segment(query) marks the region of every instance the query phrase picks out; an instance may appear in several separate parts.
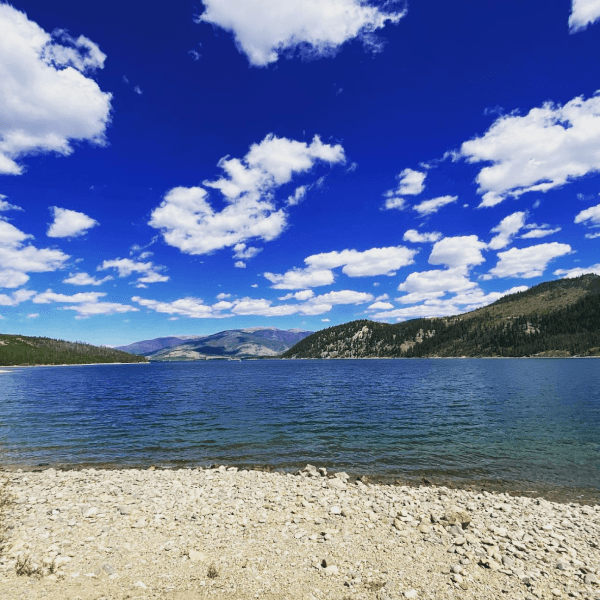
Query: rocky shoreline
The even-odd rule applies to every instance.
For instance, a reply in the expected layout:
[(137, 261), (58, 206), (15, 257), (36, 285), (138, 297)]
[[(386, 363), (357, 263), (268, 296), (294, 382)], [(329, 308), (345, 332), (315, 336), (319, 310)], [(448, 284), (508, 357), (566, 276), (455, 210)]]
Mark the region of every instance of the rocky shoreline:
[(5, 473), (14, 499), (7, 507), (7, 542), (0, 558), (0, 597), (4, 599), (95, 600), (150, 598), (189, 600), (200, 598), (394, 600), (403, 598), (528, 599), (569, 597), (600, 600), (600, 506), (555, 503), (542, 499), (432, 486), (418, 487), (351, 482), (345, 473), (332, 474), (308, 465), (299, 475), (221, 467), (213, 469), (145, 470), (78, 470)]

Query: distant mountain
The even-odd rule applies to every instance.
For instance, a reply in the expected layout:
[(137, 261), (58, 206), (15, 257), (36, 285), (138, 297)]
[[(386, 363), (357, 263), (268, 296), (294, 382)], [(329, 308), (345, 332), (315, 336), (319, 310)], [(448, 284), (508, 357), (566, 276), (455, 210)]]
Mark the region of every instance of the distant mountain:
[(37, 365), (85, 364), (108, 363), (127, 363), (148, 362), (144, 358), (106, 347), (99, 347), (78, 342), (71, 342), (41, 337), (30, 337), (18, 335), (10, 335), (0, 334), (0, 366)]
[[(253, 328), (229, 330), (206, 336), (201, 336), (191, 339), (186, 339), (173, 337), (147, 341), (129, 345), (120, 349), (135, 347), (151, 360), (161, 361), (186, 360), (198, 360), (218, 358), (242, 358), (278, 356), (312, 332), (297, 330), (281, 330), (271, 327), (257, 327)], [(145, 350), (155, 343), (158, 349), (152, 351)], [(157, 346), (163, 344), (162, 348)]]
[(173, 347), (187, 342), (191, 340), (196, 340), (205, 336), (171, 336), (136, 342), (125, 346), (116, 347), (115, 349), (129, 353), (143, 356), (154, 353), (160, 350)]
[(283, 354), (283, 358), (365, 358), (388, 357), (453, 357), (594, 356), (600, 356), (600, 276), (590, 274), (575, 278), (542, 283), (526, 291), (506, 296), (489, 306), (458, 316), (433, 319), (417, 319), (395, 324), (389, 324), (360, 320), (320, 331), (304, 339)]

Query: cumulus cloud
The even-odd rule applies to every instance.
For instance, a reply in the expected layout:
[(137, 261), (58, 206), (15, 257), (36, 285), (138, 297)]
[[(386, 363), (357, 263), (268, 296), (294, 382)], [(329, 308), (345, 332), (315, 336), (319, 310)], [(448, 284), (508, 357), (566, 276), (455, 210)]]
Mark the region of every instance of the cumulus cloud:
[(407, 241), (414, 243), (433, 243), (439, 240), (442, 236), (442, 234), (438, 232), (425, 233), (412, 229), (405, 231), (403, 238), (406, 242)]
[(81, 272), (76, 274), (71, 273), (68, 278), (64, 279), (61, 283), (67, 284), (84, 286), (89, 285), (96, 286), (100, 285), (105, 282), (114, 279), (110, 275), (101, 279), (98, 279), (86, 273)]
[(102, 67), (106, 57), (93, 42), (83, 36), (74, 39), (60, 29), (50, 35), (24, 14), (8, 4), (0, 4), (0, 80), (2, 84), (0, 92), (0, 119), (8, 125), (0, 131), (0, 174), (21, 174), (24, 168), (17, 161), (27, 155), (48, 152), (69, 156), (73, 150), (72, 142), (87, 141), (97, 145), (105, 145), (105, 131), (110, 118), (111, 94), (102, 92), (96, 82), (85, 74)]
[(537, 239), (545, 237), (552, 235), (561, 231), (561, 228), (559, 227), (553, 229), (548, 225), (545, 224), (541, 226), (534, 225), (527, 226), (525, 228), (530, 230), (519, 237), (522, 239)]
[(384, 275), (393, 277), (400, 268), (414, 263), (414, 257), (417, 251), (400, 246), (391, 247), (375, 248), (364, 251), (359, 251), (352, 249), (312, 255), (303, 260), (307, 266), (303, 269), (292, 269), (283, 274), (265, 273), (264, 276), (273, 283), (272, 287), (276, 289), (302, 289), (331, 284), (334, 280), (332, 269), (342, 267), (342, 272), (349, 277), (362, 277)]
[(36, 295), (36, 292), (29, 290), (25, 290), (21, 289), (23, 290), (18, 290), (9, 295), (5, 294), (0, 294), (0, 306), (8, 306), (13, 307), (17, 306), (21, 303), (29, 300)]
[(45, 292), (37, 294), (33, 291), (32, 296), (32, 302), (36, 304), (48, 304), (52, 303), (67, 304), (60, 309), (64, 310), (72, 310), (76, 312), (76, 319), (83, 319), (98, 315), (109, 315), (140, 311), (136, 307), (119, 303), (105, 302), (99, 300), (107, 295), (101, 292), (88, 292), (71, 295), (56, 293), (50, 289)]
[(407, 319), (424, 317), (425, 318), (449, 316), (472, 311), (490, 304), (507, 295), (528, 290), (528, 286), (518, 286), (502, 292), (492, 292), (487, 294), (478, 287), (455, 295), (447, 299), (434, 298), (425, 300), (422, 304), (412, 306), (374, 314), (371, 318), (382, 320), (394, 319), (398, 321), (402, 321)]
[(570, 33), (574, 33), (586, 29), (590, 25), (596, 22), (600, 17), (600, 0), (572, 0), (572, 11), (569, 20), (569, 25)]
[(233, 249), (235, 258), (243, 259), (247, 260), (253, 258), (263, 250), (260, 248), (248, 246), (244, 243), (240, 243), (235, 245)]
[(369, 310), (386, 310), (393, 309), (394, 307), (393, 303), (379, 301), (372, 304), (366, 309)]
[(4, 211), (15, 210), (22, 211), (23, 209), (21, 207), (11, 204), (5, 200), (7, 196), (0, 194), (0, 212)]
[(107, 302), (90, 302), (69, 306), (61, 307), (65, 310), (72, 310), (77, 312), (76, 319), (85, 319), (94, 316), (103, 315), (107, 316), (115, 314), (121, 314), (131, 312), (137, 312), (140, 310), (134, 306), (117, 303)]
[(600, 263), (596, 264), (586, 268), (575, 268), (567, 270), (561, 269), (554, 271), (554, 275), (563, 277), (564, 278), (573, 278), (588, 274), (593, 274), (600, 275)]
[(470, 236), (465, 236), (447, 237), (435, 243), (429, 258), (429, 263), (435, 265), (444, 265), (450, 268), (465, 268), (482, 264), (485, 260), (481, 251), (486, 248), (486, 244), (479, 240), (475, 234)]
[(498, 253), (499, 262), (483, 279), (490, 279), (496, 277), (519, 277), (527, 279), (541, 276), (550, 262), (554, 259), (572, 252), (571, 247), (567, 244), (553, 242), (528, 247), (521, 249), (512, 248), (510, 250)]
[(29, 313), (28, 315), (27, 313), (27, 318), (30, 319), (38, 318), (41, 315), (38, 313)]
[(488, 163), (477, 175), (478, 192), (483, 196), (479, 207), (491, 207), (510, 197), (518, 197), (527, 192), (544, 192), (561, 186), (576, 179), (600, 170), (600, 94), (587, 99), (576, 97), (563, 106), (549, 102), (523, 116), (514, 113), (499, 117), (484, 135), (463, 143), (458, 156), (466, 159), (470, 163)]
[(179, 299), (172, 302), (164, 302), (133, 296), (132, 301), (151, 310), (164, 314), (184, 316), (190, 318), (224, 318), (241, 315), (270, 317), (287, 316), (294, 314), (316, 315), (328, 312), (336, 305), (356, 305), (372, 301), (374, 297), (370, 294), (348, 290), (330, 292), (319, 296), (309, 295), (300, 296), (295, 299), (304, 301), (298, 303), (274, 305), (272, 300), (246, 297), (229, 301), (222, 301), (212, 305), (205, 304), (202, 299), (190, 297)]
[(492, 239), (488, 245), (488, 248), (495, 250), (501, 249), (509, 245), (515, 235), (523, 228), (527, 216), (527, 212), (516, 212), (506, 217), (495, 227), (490, 232), (498, 234)]
[(574, 221), (576, 224), (583, 223), (592, 226), (600, 226), (600, 204), (584, 210), (577, 214)]
[(63, 268), (66, 262), (70, 257), (59, 250), (53, 249), (38, 249), (27, 241), (34, 237), (26, 234), (8, 222), (0, 218), (0, 287), (15, 288), (25, 284), (30, 277), (26, 273), (37, 272), (51, 272)]
[(47, 237), (58, 238), (68, 238), (77, 237), (85, 234), (91, 228), (99, 224), (98, 222), (83, 213), (53, 206), (50, 210), (52, 211), (54, 220), (50, 225), (47, 232)]
[(268, 272), (264, 273), (264, 277), (274, 285), (270, 286), (275, 289), (303, 289), (333, 284), (334, 279), (334, 275), (332, 271), (328, 269), (320, 269), (316, 270), (308, 269), (293, 269), (283, 274), (277, 274)]
[(423, 192), (425, 188), (424, 182), (426, 177), (426, 173), (417, 171), (410, 169), (404, 169), (398, 176), (398, 184), (396, 188), (388, 191), (384, 194), (387, 199), (385, 205), (387, 209), (396, 208), (404, 208), (405, 202), (402, 196), (409, 195), (417, 195)]
[(404, 210), (407, 206), (406, 199), (399, 197), (388, 197), (385, 201), (384, 208), (387, 210), (394, 210), (392, 209), (400, 210)]
[(448, 195), (424, 201), (418, 204), (413, 206), (413, 210), (417, 212), (422, 216), (426, 216), (434, 213), (439, 211), (443, 207), (450, 204), (454, 203), (458, 200), (458, 196), (452, 196)]
[(409, 275), (404, 282), (398, 286), (398, 290), (407, 293), (395, 300), (403, 304), (411, 304), (442, 297), (448, 293), (452, 293), (463, 292), (477, 287), (476, 283), (470, 280), (464, 267), (458, 267), (445, 270), (433, 270), (421, 272), (414, 272)]
[[(170, 190), (160, 205), (152, 213), (149, 224), (160, 230), (166, 243), (179, 249), (185, 253), (195, 255), (207, 254), (226, 247), (240, 247), (252, 239), (267, 241), (275, 240), (287, 226), (288, 214), (283, 207), (278, 207), (274, 197), (275, 191), (292, 180), (294, 176), (310, 171), (317, 163), (336, 164), (345, 162), (344, 149), (339, 145), (324, 144), (317, 135), (310, 144), (277, 137), (270, 134), (262, 142), (253, 145), (243, 159), (225, 157), (218, 163), (225, 175), (214, 181), (204, 181), (204, 187), (177, 187)], [(227, 205), (220, 211), (215, 210), (209, 201), (209, 194), (206, 187), (220, 191)]]
[(393, 277), (400, 268), (414, 263), (414, 257), (417, 251), (401, 246), (391, 247), (373, 248), (362, 252), (352, 249), (318, 254), (307, 257), (304, 261), (310, 269), (330, 269), (341, 267), (344, 274), (350, 277), (360, 277), (384, 275)]
[(264, 66), (276, 62), (280, 56), (289, 55), (298, 50), (306, 57), (319, 57), (332, 55), (347, 41), (357, 39), (370, 48), (376, 49), (380, 46), (373, 37), (374, 33), (389, 23), (396, 23), (404, 16), (405, 11), (385, 10), (385, 5), (376, 6), (364, 0), (272, 0), (203, 0), (205, 11), (197, 17), (196, 22), (212, 24), (232, 33), (238, 48), (253, 66)]
[(106, 296), (106, 293), (96, 292), (91, 292), (79, 293), (72, 295), (68, 295), (57, 293), (55, 293), (50, 289), (45, 292), (37, 294), (32, 301), (37, 304), (62, 303), (71, 303), (75, 304), (82, 303), (88, 303), (97, 302), (102, 297)]
[(165, 266), (155, 265), (151, 262), (141, 262), (126, 258), (120, 258), (112, 260), (105, 260), (101, 265), (97, 267), (98, 272), (110, 269), (116, 269), (120, 278), (128, 277), (134, 273), (142, 275), (137, 279), (138, 287), (145, 287), (146, 284), (169, 281), (169, 276), (164, 275), (160, 271), (164, 270)]

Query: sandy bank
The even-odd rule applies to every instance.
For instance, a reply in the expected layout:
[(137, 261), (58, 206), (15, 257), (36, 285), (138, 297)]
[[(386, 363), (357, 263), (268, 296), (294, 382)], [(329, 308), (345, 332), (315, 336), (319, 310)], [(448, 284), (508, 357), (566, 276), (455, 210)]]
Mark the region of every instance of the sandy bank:
[[(16, 501), (9, 514), (10, 540), (0, 563), (0, 597), (4, 599), (91, 599), (159, 598), (181, 600), (204, 598), (330, 599), (393, 600), (403, 598), (533, 599), (567, 597), (600, 599), (600, 547), (600, 507), (552, 503), (545, 500), (431, 487), (414, 488), (347, 483), (343, 474), (331, 478), (312, 468), (302, 476), (221, 468), (212, 470), (98, 470), (7, 473)], [(30, 575), (16, 575), (18, 564)]]

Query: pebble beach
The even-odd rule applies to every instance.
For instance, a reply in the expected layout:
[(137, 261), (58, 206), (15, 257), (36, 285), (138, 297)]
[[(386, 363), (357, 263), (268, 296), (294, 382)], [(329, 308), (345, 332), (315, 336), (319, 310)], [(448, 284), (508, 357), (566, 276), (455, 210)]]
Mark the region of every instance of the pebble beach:
[(166, 470), (53, 470), (5, 473), (13, 500), (6, 509), (7, 537), (0, 561), (0, 599), (74, 600), (244, 598), (323, 600), (328, 598), (349, 600), (442, 599), (509, 599), (576, 598), (600, 600), (600, 506), (555, 503), (548, 500), (430, 486), (375, 485), (309, 465), (297, 475), (230, 468)]

